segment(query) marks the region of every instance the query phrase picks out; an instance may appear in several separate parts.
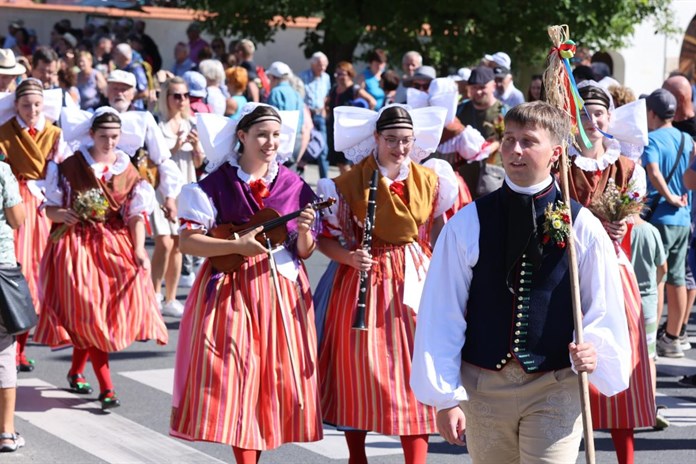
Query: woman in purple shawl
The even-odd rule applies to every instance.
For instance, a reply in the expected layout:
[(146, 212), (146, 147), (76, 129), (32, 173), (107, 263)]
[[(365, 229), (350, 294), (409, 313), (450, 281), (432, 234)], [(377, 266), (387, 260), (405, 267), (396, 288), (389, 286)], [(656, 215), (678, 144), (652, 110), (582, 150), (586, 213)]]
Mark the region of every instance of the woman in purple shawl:
[[(208, 161), (209, 176), (199, 182), (185, 186), (179, 197), (180, 245), (183, 252), (204, 257), (240, 254), (248, 257), (239, 269), (228, 273), (219, 272), (207, 260), (203, 265), (186, 302), (178, 341), (170, 434), (187, 440), (216, 442), (231, 445), (237, 463), (256, 463), (262, 450), (275, 448), (284, 443), (317, 441), (322, 437), (316, 378), (316, 337), (312, 299), (307, 274), (301, 260), (310, 256), (315, 247), (314, 212), (307, 204), (315, 200), (315, 194), (301, 178), (280, 164), (284, 156), (292, 152), (298, 112), (279, 112), (268, 105), (246, 104), (238, 122), (208, 114), (199, 114), (197, 126)], [(271, 208), (283, 215), (304, 208), (300, 216), (287, 224), (288, 240), (273, 250), (278, 276), (277, 284), (273, 281), (268, 251), (253, 239), (254, 232), (232, 240), (215, 239), (207, 234), (221, 224), (245, 225), (261, 208)]]

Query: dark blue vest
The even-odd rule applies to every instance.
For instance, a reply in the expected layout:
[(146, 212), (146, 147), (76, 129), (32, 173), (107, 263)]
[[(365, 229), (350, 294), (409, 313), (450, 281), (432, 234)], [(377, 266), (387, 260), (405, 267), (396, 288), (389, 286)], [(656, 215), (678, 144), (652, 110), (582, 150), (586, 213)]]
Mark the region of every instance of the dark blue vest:
[[(542, 246), (540, 242), (543, 233), (544, 213), (547, 205), (561, 200), (561, 194), (554, 185), (533, 197), (533, 211), (531, 205), (532, 197), (518, 196), (505, 185), (502, 188), (476, 201), (480, 230), (478, 263), (474, 266), (466, 314), (466, 340), (462, 353), (462, 360), (485, 369), (500, 370), (514, 357), (527, 373), (557, 370), (570, 366), (568, 345), (572, 340), (573, 320), (567, 252), (552, 243)], [(574, 221), (581, 207), (579, 203), (571, 200), (571, 215)], [(521, 215), (528, 217), (527, 227), (509, 219)], [(521, 213), (519, 205), (522, 197), (530, 208)], [(534, 221), (539, 232), (533, 234)]]

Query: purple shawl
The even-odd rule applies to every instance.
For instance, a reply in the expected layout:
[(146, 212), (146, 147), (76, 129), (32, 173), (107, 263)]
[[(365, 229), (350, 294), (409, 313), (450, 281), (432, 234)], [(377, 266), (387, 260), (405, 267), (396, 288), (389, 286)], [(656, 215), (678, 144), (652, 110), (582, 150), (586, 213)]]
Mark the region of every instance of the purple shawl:
[[(261, 209), (253, 197), (249, 185), (240, 179), (237, 175), (238, 168), (226, 163), (199, 182), (199, 186), (207, 195), (217, 211), (216, 225), (232, 223), (240, 226), (249, 221), (254, 214)], [(268, 187), (270, 194), (264, 201), (264, 207), (274, 209), (282, 216), (298, 210), (317, 199), (310, 186), (303, 181), (299, 176), (280, 164), (278, 173), (274, 181)], [(297, 220), (293, 219), (287, 223), (288, 239), (287, 247), (295, 254), (294, 244), (297, 233)]]

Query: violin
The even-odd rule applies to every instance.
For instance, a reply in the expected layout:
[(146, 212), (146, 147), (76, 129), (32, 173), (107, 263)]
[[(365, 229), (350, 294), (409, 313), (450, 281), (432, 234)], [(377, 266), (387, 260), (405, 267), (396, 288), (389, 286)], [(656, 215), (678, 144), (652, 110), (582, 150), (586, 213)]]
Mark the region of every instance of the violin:
[[(275, 210), (271, 208), (263, 208), (254, 214), (249, 221), (241, 225), (231, 224), (222, 224), (210, 230), (209, 235), (215, 238), (231, 240), (251, 232), (262, 225), (264, 229), (256, 235), (255, 239), (265, 246), (267, 237), (273, 246), (277, 246), (285, 242), (287, 238), (287, 232), (286, 223), (300, 215), (305, 208), (293, 212), (282, 216)], [(209, 257), (212, 266), (219, 272), (232, 273), (239, 269), (248, 257), (238, 254)], [(333, 205), (337, 200), (330, 196), (327, 200), (314, 202), (310, 205), (314, 211), (320, 211)]]

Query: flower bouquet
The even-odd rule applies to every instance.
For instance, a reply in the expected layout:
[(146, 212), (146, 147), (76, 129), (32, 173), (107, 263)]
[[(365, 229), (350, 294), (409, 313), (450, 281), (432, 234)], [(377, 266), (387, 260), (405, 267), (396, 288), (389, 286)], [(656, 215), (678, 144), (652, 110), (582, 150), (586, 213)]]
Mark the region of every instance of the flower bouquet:
[(613, 179), (609, 179), (607, 186), (604, 192), (592, 202), (589, 208), (600, 220), (607, 222), (618, 222), (632, 215), (639, 214), (642, 210), (644, 206), (644, 197), (636, 190), (633, 182), (630, 182), (626, 187), (619, 189)]
[(560, 201), (555, 204), (548, 204), (545, 213), (545, 218), (543, 226), (543, 230), (542, 243), (545, 245), (551, 243), (562, 249), (567, 246), (567, 242), (570, 232), (570, 207), (565, 203)]
[[(78, 192), (72, 204), (71, 209), (77, 214), (81, 221), (86, 222), (105, 222), (107, 213), (110, 207), (109, 203), (100, 188), (94, 188), (86, 191)], [(50, 237), (54, 242), (59, 240), (68, 230), (72, 226), (62, 223), (51, 232)]]

